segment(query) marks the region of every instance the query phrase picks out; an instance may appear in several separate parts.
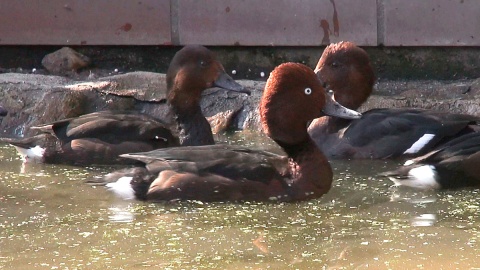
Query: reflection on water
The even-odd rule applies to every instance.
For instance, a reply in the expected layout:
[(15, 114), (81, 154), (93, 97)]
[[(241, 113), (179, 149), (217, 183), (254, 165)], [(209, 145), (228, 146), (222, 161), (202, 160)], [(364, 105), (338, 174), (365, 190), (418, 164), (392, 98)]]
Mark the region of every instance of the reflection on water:
[(418, 216), (413, 218), (411, 222), (411, 225), (414, 226), (432, 226), (435, 224), (437, 217), (436, 219), (436, 214), (422, 214)]
[[(101, 187), (94, 187), (84, 184), (82, 180), (109, 172), (111, 168), (80, 168), (65, 166), (30, 164), (24, 168), (11, 147), (1, 146), (0, 176), (0, 269), (141, 269), (154, 266), (163, 269), (480, 269), (479, 244), (480, 207), (477, 190), (466, 190), (431, 192), (392, 187), (390, 181), (376, 177), (376, 173), (398, 166), (396, 161), (334, 161), (335, 180), (333, 189), (319, 200), (290, 204), (247, 203), (243, 204), (190, 202), (157, 204), (120, 201)], [(275, 151), (280, 151), (267, 138), (252, 137), (244, 132), (228, 136), (228, 141)]]

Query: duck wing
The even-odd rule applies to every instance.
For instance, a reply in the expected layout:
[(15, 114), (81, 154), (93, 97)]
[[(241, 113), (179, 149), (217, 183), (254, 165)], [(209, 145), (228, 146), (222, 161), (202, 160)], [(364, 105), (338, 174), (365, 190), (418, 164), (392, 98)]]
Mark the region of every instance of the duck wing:
[(143, 162), (150, 173), (157, 174), (164, 170), (172, 170), (180, 172), (186, 172), (198, 175), (213, 174), (234, 180), (248, 180), (267, 183), (272, 179), (280, 179), (284, 177), (287, 172), (287, 158), (277, 154), (266, 151), (250, 149), (238, 146), (226, 145), (207, 145), (209, 146), (178, 147), (154, 150), (149, 152), (126, 154), (120, 156)]
[[(440, 165), (451, 170), (454, 169), (463, 169), (463, 166), (457, 166), (459, 162), (464, 162), (473, 155), (480, 153), (480, 133), (475, 132), (460, 136), (448, 142), (437, 147), (428, 153), (422, 156), (416, 158), (409, 161), (409, 163), (414, 164), (423, 164)], [(479, 168), (479, 176), (480, 174), (480, 167)], [(480, 159), (478, 165), (480, 166)]]
[(113, 144), (116, 144), (127, 141), (141, 141), (152, 142), (157, 141), (172, 142), (172, 145), (178, 145), (178, 140), (172, 133), (166, 124), (148, 115), (136, 112), (122, 111), (123, 112), (105, 111), (101, 111), (80, 116), (80, 117), (65, 119), (46, 125), (36, 127), (32, 128), (46, 133), (52, 133), (63, 142), (69, 142), (76, 139), (95, 139)]
[(404, 154), (411, 154), (418, 155), (423, 154), (430, 150), (435, 146), (456, 137), (463, 133), (471, 132), (469, 125), (475, 125), (480, 118), (469, 115), (445, 113), (419, 109), (375, 109), (365, 112), (361, 119), (352, 121), (343, 134), (343, 139), (354, 147), (364, 147), (371, 150), (372, 158), (380, 158), (397, 157)]

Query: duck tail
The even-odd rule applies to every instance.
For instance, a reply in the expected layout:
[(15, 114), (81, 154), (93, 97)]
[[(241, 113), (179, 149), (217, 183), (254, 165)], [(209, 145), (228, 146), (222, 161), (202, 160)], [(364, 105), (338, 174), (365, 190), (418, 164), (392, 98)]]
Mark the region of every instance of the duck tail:
[(57, 141), (57, 139), (54, 135), (47, 133), (42, 133), (31, 137), (19, 138), (0, 138), (0, 142), (7, 143), (8, 143), (14, 146), (23, 148), (27, 149), (29, 148), (33, 148), (37, 146), (42, 147), (42, 148), (51, 143)]
[(22, 138), (0, 138), (0, 143), (7, 143), (15, 147), (18, 153), (22, 156), (25, 161), (43, 162), (44, 158), (45, 152), (49, 144), (55, 144), (56, 139), (57, 138), (50, 134), (40, 134), (32, 137)]
[(149, 173), (145, 167), (132, 167), (134, 168), (129, 168), (118, 170), (101, 177), (88, 179), (86, 182), (91, 185), (96, 186), (105, 186), (119, 197), (125, 200), (139, 199), (140, 200), (146, 200), (146, 195), (149, 187), (151, 183), (155, 178), (155, 176)]

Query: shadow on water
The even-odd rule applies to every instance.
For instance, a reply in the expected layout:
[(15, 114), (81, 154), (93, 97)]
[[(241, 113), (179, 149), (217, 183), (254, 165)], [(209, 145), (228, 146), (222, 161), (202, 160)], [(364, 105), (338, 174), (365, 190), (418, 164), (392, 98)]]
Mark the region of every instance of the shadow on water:
[[(102, 187), (93, 187), (83, 183), (84, 179), (97, 176), (110, 171), (108, 167), (79, 168), (66, 166), (33, 164), (23, 167), (13, 148), (5, 145), (0, 147), (0, 176), (0, 268), (15, 269), (140, 269), (153, 266), (169, 269), (471, 269), (480, 267), (480, 225), (478, 190), (464, 190), (433, 192), (423, 192), (392, 187), (389, 180), (375, 177), (377, 173), (398, 166), (395, 161), (332, 161), (335, 178), (333, 189), (319, 200), (290, 204), (247, 203), (243, 204), (186, 202), (157, 204), (120, 201)], [(221, 141), (243, 144), (276, 152), (280, 151), (269, 139), (246, 133), (237, 133), (224, 137), (217, 137)]]

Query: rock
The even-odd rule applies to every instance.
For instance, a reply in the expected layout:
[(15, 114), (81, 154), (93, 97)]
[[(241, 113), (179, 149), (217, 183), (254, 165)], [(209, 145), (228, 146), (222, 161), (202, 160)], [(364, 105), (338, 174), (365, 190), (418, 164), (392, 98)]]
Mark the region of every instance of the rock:
[(4, 107), (0, 105), (0, 117), (6, 116), (8, 113), (8, 112)]
[[(171, 116), (165, 99), (166, 93), (165, 74), (146, 72), (133, 72), (125, 74), (111, 76), (80, 82), (64, 77), (48, 75), (23, 74), (11, 73), (0, 74), (0, 99), (5, 107), (9, 112), (0, 125), (0, 129), (3, 137), (33, 135), (36, 131), (31, 131), (30, 127), (84, 114), (107, 109), (112, 110), (136, 110), (156, 117), (171, 124)], [(242, 126), (240, 115), (247, 115), (249, 108), (256, 108), (262, 90), (252, 89), (252, 96), (212, 88), (205, 92), (202, 99), (202, 110), (207, 117), (217, 115), (216, 121), (219, 131), (232, 127)], [(257, 85), (248, 81), (242, 81), (247, 87)]]
[(94, 90), (106, 94), (110, 94), (125, 97), (132, 97), (138, 100), (153, 102), (158, 102), (165, 101), (167, 92), (166, 79), (166, 75), (152, 72), (131, 72), (129, 73), (116, 75), (100, 78), (92, 81), (77, 83), (67, 87), (71, 90)]
[(51, 74), (58, 75), (67, 75), (72, 72), (76, 72), (80, 69), (88, 66), (90, 62), (89, 58), (83, 55), (68, 47), (63, 47), (63, 48), (47, 55), (42, 59), (42, 64)]
[(212, 132), (213, 134), (217, 134), (225, 131), (229, 129), (233, 120), (235, 113), (233, 110), (228, 110), (226, 111), (217, 113), (216, 115), (210, 117), (206, 117), (211, 126)]
[[(156, 117), (170, 124), (171, 120), (165, 98), (166, 92), (165, 75), (151, 72), (133, 72), (95, 79), (89, 79), (79, 82), (70, 78), (47, 75), (8, 73), (0, 74), (0, 103), (8, 112), (0, 124), (0, 136), (5, 137), (31, 135), (36, 134), (29, 127), (106, 109), (117, 110), (136, 110)], [(376, 93), (361, 107), (360, 111), (376, 108), (415, 107), (460, 113), (466, 113), (480, 116), (480, 79), (449, 82), (429, 81), (398, 81), (382, 82), (377, 85)], [(213, 131), (217, 133), (229, 129), (251, 130), (256, 133), (261, 132), (258, 110), (258, 105), (263, 92), (265, 81), (238, 80), (239, 83), (251, 90), (252, 94), (248, 96), (244, 94), (226, 91), (215, 88), (205, 91), (202, 96), (201, 107), (205, 116), (209, 118)]]
[(260, 124), (258, 112), (258, 105), (262, 95), (265, 84), (265, 81), (239, 80), (236, 81), (251, 91), (251, 95), (249, 96), (242, 94), (220, 90), (213, 88), (208, 90), (203, 93), (201, 103), (202, 111), (206, 117), (214, 116), (219, 112), (224, 112), (228, 110), (232, 110), (232, 117), (228, 128), (243, 130), (245, 129), (260, 130)]

